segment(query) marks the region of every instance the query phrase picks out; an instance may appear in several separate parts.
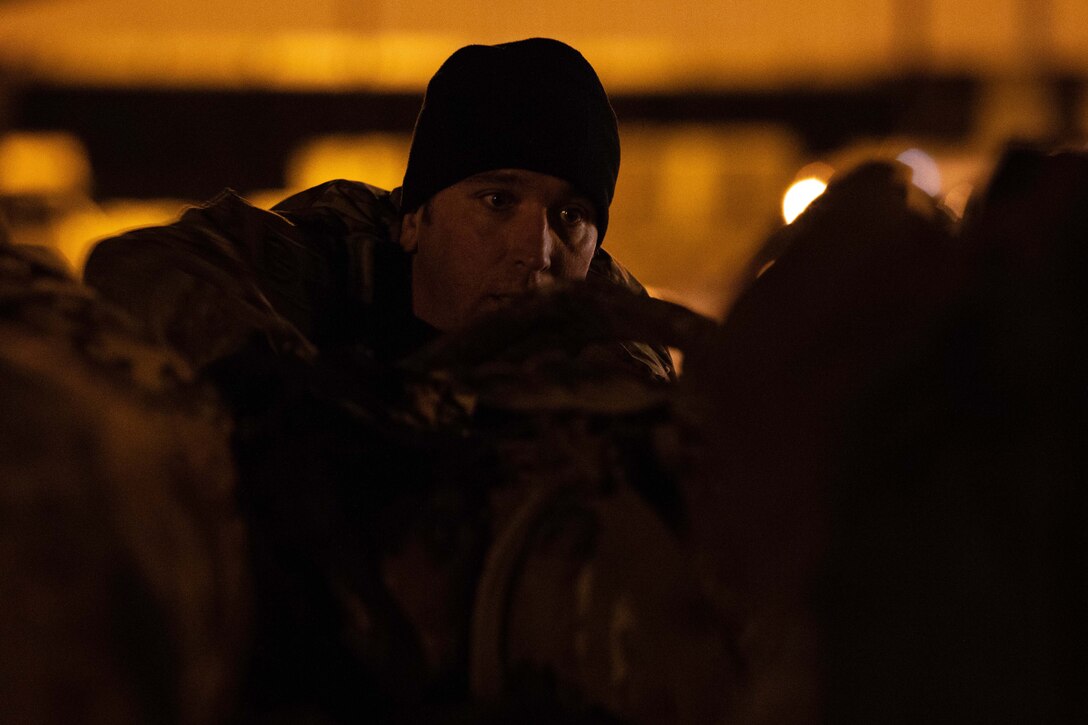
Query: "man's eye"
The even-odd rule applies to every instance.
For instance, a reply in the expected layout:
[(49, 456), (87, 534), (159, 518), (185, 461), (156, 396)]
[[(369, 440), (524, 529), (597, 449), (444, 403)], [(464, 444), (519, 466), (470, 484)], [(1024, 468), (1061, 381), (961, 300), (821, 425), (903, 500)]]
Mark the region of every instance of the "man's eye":
[(587, 217), (586, 211), (580, 207), (574, 206), (569, 206), (560, 210), (559, 217), (564, 224), (573, 226), (586, 221)]
[(480, 197), (485, 204), (492, 209), (501, 210), (506, 209), (512, 206), (514, 202), (513, 197), (509, 194), (501, 192), (489, 192), (484, 194)]

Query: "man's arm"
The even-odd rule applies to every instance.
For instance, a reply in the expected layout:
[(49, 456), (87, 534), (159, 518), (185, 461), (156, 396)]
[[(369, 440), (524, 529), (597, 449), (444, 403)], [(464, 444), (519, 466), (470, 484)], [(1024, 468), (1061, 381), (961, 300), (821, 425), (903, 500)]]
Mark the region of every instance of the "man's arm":
[(321, 285), (322, 259), (302, 243), (295, 227), (278, 215), (252, 207), (231, 192), (225, 192), (206, 205), (186, 211), (178, 221), (170, 225), (137, 229), (99, 243), (91, 253), (84, 271), (85, 280), (111, 302), (127, 310), (160, 341), (174, 347), (197, 369), (236, 351), (254, 337), (261, 337), (274, 352), (313, 353), (307, 333), (312, 324), (313, 301), (308, 298), (308, 288)]

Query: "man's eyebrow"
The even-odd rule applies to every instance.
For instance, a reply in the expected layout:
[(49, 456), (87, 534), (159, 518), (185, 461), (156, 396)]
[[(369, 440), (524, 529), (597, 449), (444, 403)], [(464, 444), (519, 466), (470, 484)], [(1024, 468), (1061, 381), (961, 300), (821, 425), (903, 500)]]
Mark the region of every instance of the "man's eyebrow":
[[(484, 185), (489, 184), (503, 185), (521, 189), (529, 185), (529, 180), (516, 171), (497, 170), (478, 173), (465, 179), (467, 183)], [(593, 208), (592, 200), (587, 196), (575, 190), (571, 189), (569, 193), (569, 200), (585, 204)]]
[(491, 183), (521, 186), (525, 185), (525, 179), (517, 173), (499, 170), (479, 173), (472, 176), (466, 180), (472, 183)]

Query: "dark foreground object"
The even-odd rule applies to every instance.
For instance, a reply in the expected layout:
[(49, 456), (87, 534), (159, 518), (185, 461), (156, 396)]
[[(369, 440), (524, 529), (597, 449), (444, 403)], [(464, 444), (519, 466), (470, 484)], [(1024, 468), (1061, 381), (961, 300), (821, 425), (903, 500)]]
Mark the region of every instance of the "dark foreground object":
[(0, 718), (6, 722), (35, 723), (214, 722), (232, 713), (248, 610), (243, 531), (233, 503), (234, 472), (228, 445), (229, 422), (207, 387), (196, 384), (176, 356), (144, 340), (131, 323), (43, 255), (0, 244), (0, 582)]
[[(768, 243), (778, 259), (746, 292), (720, 327), (665, 303), (576, 286), (554, 299), (531, 300), (389, 366), (349, 350), (317, 357), (247, 345), (208, 367), (198, 382), (165, 364), (172, 356), (144, 343), (86, 289), (7, 249), (0, 353), (3, 496), (2, 697), (28, 722), (357, 722), (556, 723), (1079, 722), (1088, 720), (1086, 493), (1085, 280), (1088, 274), (1088, 158), (1013, 150), (963, 224), (954, 225), (907, 184), (900, 169), (874, 163), (836, 181), (812, 208)], [(685, 350), (685, 377), (670, 387), (625, 374), (597, 343), (632, 337)]]

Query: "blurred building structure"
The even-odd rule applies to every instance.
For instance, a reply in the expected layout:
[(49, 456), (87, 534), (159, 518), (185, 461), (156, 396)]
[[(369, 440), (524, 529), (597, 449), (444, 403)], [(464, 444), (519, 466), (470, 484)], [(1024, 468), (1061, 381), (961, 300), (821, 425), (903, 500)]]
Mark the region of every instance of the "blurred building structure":
[(915, 147), (934, 159), (941, 172), (937, 197), (961, 199), (1000, 146), (1013, 136), (1076, 139), (1088, 128), (1088, 5), (1081, 0), (738, 0), (731, 2), (617, 0), (482, 4), (458, 0), (419, 2), (326, 0), (243, 2), (188, 0), (152, 4), (130, 0), (0, 1), (0, 120), (22, 139), (80, 149), (90, 175), (60, 201), (43, 204), (34, 229), (19, 223), (36, 192), (17, 181), (35, 174), (7, 167), (0, 192), (19, 239), (56, 245), (78, 266), (90, 240), (123, 227), (163, 220), (228, 185), (263, 202), (324, 178), (343, 176), (389, 186), (398, 181), (409, 132), (426, 81), (445, 57), (460, 45), (542, 35), (557, 37), (577, 46), (597, 68), (621, 119), (624, 159), (608, 245), (660, 293), (714, 313), (732, 295), (757, 244), (780, 219), (781, 198), (800, 170), (817, 160), (836, 166), (863, 154), (897, 156)]

